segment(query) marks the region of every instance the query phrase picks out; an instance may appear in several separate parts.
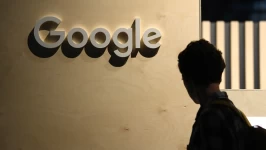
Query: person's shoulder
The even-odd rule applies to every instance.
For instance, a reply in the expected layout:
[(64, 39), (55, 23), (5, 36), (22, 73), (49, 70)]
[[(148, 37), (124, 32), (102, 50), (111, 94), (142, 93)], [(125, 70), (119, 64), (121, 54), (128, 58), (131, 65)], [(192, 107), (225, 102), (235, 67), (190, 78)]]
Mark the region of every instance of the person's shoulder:
[(234, 113), (229, 109), (226, 107), (215, 106), (204, 110), (202, 112), (199, 123), (199, 128), (201, 136), (201, 139), (203, 139), (203, 142), (213, 149), (224, 147), (226, 149), (230, 149), (234, 147), (235, 141), (237, 141), (236, 137), (237, 133), (237, 125), (234, 120)]
[(226, 118), (225, 111), (218, 107), (215, 108), (209, 108), (205, 110), (204, 109), (202, 113), (201, 113), (199, 121), (201, 125), (203, 125), (207, 128), (221, 128), (224, 123), (222, 123), (226, 121)]
[[(236, 111), (232, 109), (232, 107), (227, 106), (229, 105), (221, 104), (217, 104), (213, 103), (215, 104), (209, 104), (209, 106), (204, 108), (203, 110), (202, 108), (201, 117), (205, 119), (221, 120), (219, 121), (223, 120), (225, 121), (229, 119), (233, 119), (237, 116), (235, 112)], [(224, 101), (227, 103), (231, 103), (233, 107), (233, 104), (234, 106), (233, 102), (232, 102), (228, 100), (229, 101)]]
[(240, 120), (239, 116), (230, 108), (224, 105), (217, 105), (210, 107), (202, 111), (200, 117), (200, 124), (202, 124), (205, 126), (215, 128), (235, 128), (235, 124), (236, 126), (239, 119)]

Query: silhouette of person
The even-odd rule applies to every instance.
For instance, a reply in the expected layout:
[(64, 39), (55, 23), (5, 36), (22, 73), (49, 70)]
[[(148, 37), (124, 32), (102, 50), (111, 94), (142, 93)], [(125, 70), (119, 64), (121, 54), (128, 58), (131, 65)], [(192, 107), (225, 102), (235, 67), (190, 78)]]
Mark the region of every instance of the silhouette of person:
[(189, 143), (187, 147), (188, 150), (244, 150), (243, 145), (244, 146), (241, 133), (247, 126), (243, 121), (242, 118), (233, 111), (224, 105), (209, 105), (216, 101), (225, 101), (233, 105), (233, 102), (228, 97), (227, 92), (221, 91), (219, 86), (221, 82), (222, 74), (226, 66), (221, 52), (214, 45), (203, 39), (190, 42), (184, 50), (179, 53), (178, 58), (178, 63), (179, 71), (181, 72), (184, 85), (190, 97), (195, 103), (201, 105), (197, 113)]

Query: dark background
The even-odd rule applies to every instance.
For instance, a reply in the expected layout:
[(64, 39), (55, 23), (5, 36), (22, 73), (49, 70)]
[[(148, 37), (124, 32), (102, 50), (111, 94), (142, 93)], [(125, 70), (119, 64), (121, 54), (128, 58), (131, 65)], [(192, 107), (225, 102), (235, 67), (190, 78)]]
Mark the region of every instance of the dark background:
[(205, 21), (222, 21), (220, 20), (227, 21), (255, 21), (266, 20), (266, 0), (203, 0), (201, 1), (202, 13), (202, 20)]

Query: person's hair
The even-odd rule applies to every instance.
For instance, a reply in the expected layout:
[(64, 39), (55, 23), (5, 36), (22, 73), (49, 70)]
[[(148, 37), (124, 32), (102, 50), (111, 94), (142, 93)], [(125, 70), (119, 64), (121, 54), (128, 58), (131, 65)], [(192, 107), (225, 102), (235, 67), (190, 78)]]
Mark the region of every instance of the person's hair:
[(178, 66), (183, 78), (184, 79), (188, 80), (192, 80), (196, 85), (200, 85), (207, 86), (212, 83), (219, 83), (221, 82), (222, 74), (226, 66), (224, 60), (222, 56), (222, 52), (216, 48), (216, 47), (207, 41), (203, 39), (199, 39), (201, 40), (190, 42), (187, 46), (183, 51), (179, 53), (178, 58)]

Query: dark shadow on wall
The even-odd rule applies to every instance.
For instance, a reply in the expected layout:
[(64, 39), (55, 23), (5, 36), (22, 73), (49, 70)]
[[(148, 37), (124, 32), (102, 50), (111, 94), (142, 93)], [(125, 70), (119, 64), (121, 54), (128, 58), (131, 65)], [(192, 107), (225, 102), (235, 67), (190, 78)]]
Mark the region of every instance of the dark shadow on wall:
[[(160, 48), (161, 47), (155, 48), (150, 48), (145, 45), (143, 41), (143, 37), (140, 41), (140, 48), (136, 48), (136, 33), (135, 20), (131, 26), (132, 30), (132, 47), (131, 58), (136, 58), (138, 53), (140, 53), (143, 57), (150, 58), (155, 56), (158, 52)], [(110, 60), (109, 61), (110, 64), (116, 67), (121, 67), (126, 64), (127, 61), (129, 57), (122, 58), (117, 56), (114, 52), (115, 50), (119, 50), (122, 53), (127, 51), (127, 48), (119, 48), (118, 45), (117, 47), (113, 41), (113, 37), (108, 47), (108, 51), (111, 56)], [(127, 42), (129, 38), (128, 38), (126, 33), (121, 33), (118, 35), (118, 39), (121, 43), (125, 43)], [(160, 41), (161, 37), (150, 41), (148, 41), (152, 44), (154, 44)], [(147, 36), (152, 36), (156, 33), (151, 33)]]
[(136, 35), (135, 37), (136, 33), (135, 20), (134, 21), (132, 25), (131, 24), (132, 32), (132, 45), (133, 43), (132, 49), (133, 47), (131, 55), (132, 58), (136, 58), (137, 54), (138, 54), (139, 50), (140, 49), (136, 48)]
[(97, 58), (101, 57), (104, 53), (106, 49), (106, 47), (104, 48), (98, 49), (100, 48), (96, 48), (92, 45), (90, 40), (89, 40), (87, 45), (85, 47), (85, 52), (89, 57), (93, 58)]
[(127, 50), (127, 48), (123, 49), (117, 47), (113, 41), (112, 39), (108, 47), (108, 51), (111, 56), (109, 60), (109, 62), (112, 66), (117, 67), (121, 67), (125, 65), (129, 57), (126, 57), (122, 58), (117, 56), (114, 52), (115, 50), (119, 50), (121, 52), (126, 52)]
[[(28, 36), (28, 41), (27, 39), (28, 45), (28, 47), (33, 54), (38, 57), (43, 58), (47, 58), (53, 56), (58, 50), (60, 46), (59, 46), (55, 48), (51, 48), (51, 49), (43, 47), (37, 42), (34, 36), (34, 28), (33, 28)], [(59, 25), (53, 22), (45, 22), (40, 28), (40, 30), (44, 30), (48, 31), (55, 30), (57, 27)], [(50, 36), (50, 34), (48, 34), (44, 41), (48, 43), (53, 43), (57, 41), (61, 37), (59, 36)]]
[[(156, 48), (150, 48), (145, 45), (143, 41), (143, 37), (141, 40), (141, 49), (139, 51), (142, 56), (147, 58), (151, 58), (157, 55), (158, 51), (159, 51), (160, 47)], [(155, 39), (149, 42), (152, 44), (156, 44), (154, 43), (160, 42), (158, 41), (162, 38), (159, 38)], [(151, 33), (150, 37), (152, 35)]]
[[(55, 48), (49, 49), (41, 46), (36, 40), (34, 36), (34, 28), (30, 33), (28, 37), (27, 44), (28, 42), (28, 47), (33, 54), (38, 57), (43, 58), (48, 58), (54, 55), (58, 50), (60, 46)], [(45, 39), (46, 43), (48, 41), (47, 38)]]
[[(135, 19), (132, 25), (131, 24), (132, 32), (132, 39), (133, 49), (131, 55), (132, 58), (136, 58), (138, 53), (140, 53), (143, 57), (150, 58), (155, 56), (158, 52), (160, 48), (161, 47), (154, 49), (150, 48), (145, 45), (143, 41), (143, 38), (141, 38), (140, 43), (140, 48), (136, 48), (136, 32)], [(153, 44), (154, 44), (158, 42), (162, 38), (158, 38), (156, 39), (153, 40), (149, 42)], [(155, 33), (151, 33), (151, 34), (148, 35), (151, 36)]]
[[(74, 58), (78, 57), (81, 53), (84, 47), (79, 48), (75, 48), (71, 46), (68, 42), (67, 37), (62, 44), (62, 45), (61, 49), (63, 54), (67, 57), (70, 58)], [(81, 33), (75, 33), (72, 38), (74, 42), (79, 43), (81, 43), (83, 41), (83, 37)]]
[[(127, 51), (127, 48), (122, 49), (122, 48), (117, 47), (111, 38), (109, 45), (103, 48), (95, 48), (89, 39), (87, 43), (84, 47), (80, 48), (75, 48), (71, 46), (68, 42), (66, 37), (61, 46), (62, 53), (69, 58), (74, 58), (78, 57), (81, 53), (84, 48), (86, 54), (92, 58), (98, 58), (102, 56), (107, 48), (110, 55), (109, 63), (115, 67), (121, 67), (125, 65), (129, 57), (122, 58), (117, 56), (113, 51), (118, 50), (122, 53)], [(34, 27), (28, 37), (28, 46), (31, 52), (36, 56), (42, 58), (48, 58), (54, 55), (58, 50), (60, 46), (51, 49), (43, 47), (37, 42), (34, 36)], [(140, 41), (140, 48), (136, 48), (136, 39), (135, 35), (136, 33), (135, 20), (131, 26), (132, 28), (132, 49), (131, 58), (135, 58), (139, 52), (143, 56), (149, 58), (154, 57), (158, 52), (160, 47), (155, 49), (148, 48), (144, 43), (142, 38)], [(41, 30), (51, 31), (56, 29), (58, 25), (52, 22), (47, 22), (41, 26)], [(54, 36), (48, 35), (44, 40), (44, 42), (49, 43), (54, 43), (58, 41), (60, 37), (58, 36)], [(118, 39), (121, 43), (125, 43), (129, 40), (126, 33), (121, 33), (118, 35)], [(79, 43), (83, 40), (83, 36), (79, 33), (75, 33), (72, 38), (75, 43)], [(101, 43), (105, 42), (106, 38), (104, 34), (98, 33), (95, 38), (96, 38), (97, 42)], [(159, 42), (160, 38), (150, 41), (150, 43), (155, 43)], [(152, 37), (152, 34), (148, 35)]]
[[(101, 57), (104, 53), (108, 46), (107, 46), (103, 48), (97, 48), (94, 46), (92, 44), (90, 40), (90, 38), (86, 46), (85, 47), (85, 51), (88, 56), (92, 58), (97, 58)], [(102, 33), (97, 33), (95, 36), (96, 41), (100, 43), (104, 43), (106, 39), (105, 35)]]

